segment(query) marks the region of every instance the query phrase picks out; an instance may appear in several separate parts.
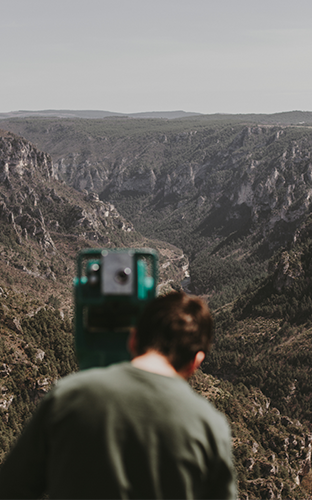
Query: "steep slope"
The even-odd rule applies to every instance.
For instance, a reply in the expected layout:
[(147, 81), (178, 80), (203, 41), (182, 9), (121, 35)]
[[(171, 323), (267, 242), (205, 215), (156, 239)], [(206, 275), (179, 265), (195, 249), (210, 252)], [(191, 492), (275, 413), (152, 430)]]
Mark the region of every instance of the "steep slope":
[[(246, 494), (241, 498), (311, 498), (311, 448), (312, 394), (311, 346), (312, 338), (311, 322), (312, 314), (311, 276), (312, 226), (311, 216), (308, 216), (293, 236), (293, 240), (288, 246), (283, 248), (269, 261), (269, 277), (251, 284), (244, 293), (233, 302), (215, 311), (216, 325), (216, 344), (214, 350), (207, 358), (203, 370), (231, 383), (228, 387), (229, 395), (220, 399), (220, 393), (209, 394), (209, 399), (214, 399), (216, 406), (227, 414), (231, 422), (234, 438), (234, 447), (241, 494)], [(251, 414), (250, 407), (255, 387), (260, 388), (263, 399), (258, 412), (256, 406)], [(297, 466), (301, 472), (295, 473)], [(240, 424), (243, 416), (244, 425)], [(260, 449), (264, 455), (258, 454)]]
[[(0, 131), (0, 223), (4, 226), (0, 237), (5, 238), (7, 231), (14, 235), (14, 247), (20, 251), (20, 258), (29, 245), (34, 253), (41, 253), (44, 259), (54, 262), (55, 270), (69, 253), (73, 257), (80, 248), (93, 246), (112, 247), (129, 247), (152, 246), (159, 249), (161, 274), (161, 281), (172, 279), (183, 279), (188, 267), (187, 259), (179, 249), (161, 241), (153, 242), (143, 237), (134, 229), (133, 225), (120, 215), (112, 203), (100, 201), (97, 193), (89, 192), (78, 193), (58, 180), (50, 155), (38, 151), (30, 142), (7, 132)], [(36, 277), (43, 275), (38, 266), (44, 267), (43, 263), (31, 262), (31, 273), (24, 270), (26, 274)], [(52, 282), (54, 279), (53, 270), (47, 269), (45, 274)], [(10, 252), (9, 247), (4, 245), (4, 252)], [(64, 278), (64, 274), (61, 270), (59, 274), (60, 279)], [(13, 256), (9, 255), (9, 263), (12, 263)], [(26, 257), (18, 265), (23, 265)], [(14, 262), (19, 261), (15, 255)], [(8, 257), (3, 254), (3, 259)]]
[(188, 262), (180, 249), (161, 241), (152, 241), (143, 237), (120, 215), (112, 204), (100, 201), (96, 193), (80, 193), (56, 180), (52, 161), (49, 155), (38, 150), (26, 140), (4, 131), (0, 131), (0, 333), (0, 402), (1, 460), (15, 437), (20, 431), (24, 422), (33, 411), (38, 400), (51, 386), (56, 379), (77, 369), (73, 345), (73, 327), (72, 283), (76, 272), (76, 255), (82, 248), (97, 247), (152, 247), (158, 249), (160, 266), (160, 285), (162, 290), (170, 289), (170, 285), (181, 281), (187, 272)]
[(203, 396), (208, 398), (216, 407), (226, 415), (231, 426), (233, 438), (234, 457), (239, 487), (239, 499), (252, 500), (275, 498), (280, 499), (311, 499), (312, 491), (311, 458), (312, 438), (311, 431), (297, 420), (293, 420), (283, 415), (260, 390), (252, 387), (248, 389), (244, 384), (233, 385), (229, 382), (223, 381), (198, 371), (192, 378), (190, 382), (193, 388)]
[(311, 260), (312, 244), (312, 216), (297, 231), (295, 239), (288, 247), (283, 249), (270, 261), (268, 277), (252, 285), (233, 303), (216, 311), (217, 325), (217, 349), (208, 360), (204, 370), (223, 377), (235, 383), (243, 383), (249, 387), (258, 386), (280, 411), (292, 418), (299, 418), (311, 428), (312, 414), (312, 362), (311, 353), (312, 331), (311, 327), (312, 309), (312, 294), (311, 290), (312, 274)]
[(190, 261), (191, 280), (190, 289), (208, 296), (214, 308), (232, 299), (256, 277), (266, 274), (268, 260), (274, 252), (291, 240), (295, 231), (310, 211), (312, 187), (312, 132), (310, 128), (237, 123), (224, 120), (212, 122), (201, 116), (182, 120), (133, 120), (122, 118), (113, 118), (100, 120), (32, 119), (6, 120), (1, 122), (12, 130), (17, 130), (52, 155), (56, 177), (78, 190), (98, 193), (101, 200), (111, 203), (146, 236), (165, 240), (183, 249)]

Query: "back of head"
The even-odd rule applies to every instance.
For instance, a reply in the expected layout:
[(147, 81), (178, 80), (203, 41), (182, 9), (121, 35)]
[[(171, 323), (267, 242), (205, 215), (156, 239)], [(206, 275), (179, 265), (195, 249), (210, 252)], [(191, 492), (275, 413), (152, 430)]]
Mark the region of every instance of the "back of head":
[(213, 321), (208, 307), (204, 301), (197, 297), (187, 295), (183, 293), (174, 292), (167, 295), (157, 298), (148, 304), (139, 321), (137, 329), (137, 351), (138, 355), (143, 354), (150, 349), (154, 349), (167, 357), (172, 366), (177, 370), (179, 370), (193, 360), (197, 352), (202, 351), (206, 353), (209, 349), (212, 343), (213, 337)]

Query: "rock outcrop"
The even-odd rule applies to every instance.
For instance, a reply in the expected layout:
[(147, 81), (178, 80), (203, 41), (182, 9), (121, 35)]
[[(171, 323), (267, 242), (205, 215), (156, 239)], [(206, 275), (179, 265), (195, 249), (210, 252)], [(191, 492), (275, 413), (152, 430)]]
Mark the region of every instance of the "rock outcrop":
[[(120, 216), (113, 204), (101, 201), (97, 193), (84, 190), (78, 198), (76, 203), (63, 196), (59, 192), (61, 185), (57, 180), (57, 175), (50, 155), (42, 152), (26, 140), (4, 131), (0, 131), (0, 217), (11, 226), (16, 235), (17, 242), (21, 245), (28, 239), (33, 239), (38, 243), (44, 252), (55, 253), (56, 247), (52, 233), (58, 233), (71, 232), (92, 241), (98, 241), (109, 245), (110, 239), (109, 234), (116, 229), (129, 233), (133, 231), (133, 225)], [(49, 278), (53, 279), (53, 274), (49, 273)]]

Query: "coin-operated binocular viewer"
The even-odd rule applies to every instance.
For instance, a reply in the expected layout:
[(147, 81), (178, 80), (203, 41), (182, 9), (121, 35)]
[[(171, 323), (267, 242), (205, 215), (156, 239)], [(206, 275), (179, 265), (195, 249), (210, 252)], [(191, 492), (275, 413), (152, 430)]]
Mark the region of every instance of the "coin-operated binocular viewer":
[(157, 265), (158, 261), (156, 251), (149, 249), (86, 249), (79, 253), (77, 261), (77, 276), (74, 281), (75, 309), (75, 342), (76, 352), (80, 369), (104, 366), (131, 359), (127, 348), (128, 336), (131, 328), (136, 326), (139, 317), (147, 302), (156, 297), (157, 273)]

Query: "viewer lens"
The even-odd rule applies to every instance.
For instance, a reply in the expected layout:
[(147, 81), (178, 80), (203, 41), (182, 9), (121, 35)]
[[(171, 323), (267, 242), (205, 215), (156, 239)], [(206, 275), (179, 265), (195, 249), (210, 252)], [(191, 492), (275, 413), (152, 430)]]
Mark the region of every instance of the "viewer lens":
[(122, 285), (127, 283), (129, 277), (131, 273), (131, 269), (129, 267), (125, 267), (127, 268), (121, 270), (117, 272), (115, 278), (116, 282)]

